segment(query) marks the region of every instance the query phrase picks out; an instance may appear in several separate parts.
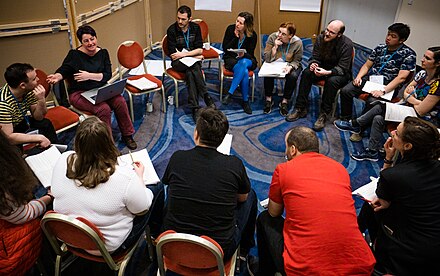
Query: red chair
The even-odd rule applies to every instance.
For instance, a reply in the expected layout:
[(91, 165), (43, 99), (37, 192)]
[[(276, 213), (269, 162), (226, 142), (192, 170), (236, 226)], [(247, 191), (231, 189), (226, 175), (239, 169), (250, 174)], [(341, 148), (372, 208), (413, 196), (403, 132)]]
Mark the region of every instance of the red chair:
[[(228, 70), (222, 65), (220, 81), (220, 101), (222, 100), (223, 88), (223, 80), (226, 79), (232, 79), (234, 74), (233, 72)], [(251, 84), (251, 100), (253, 103), (254, 99), (255, 81), (255, 75), (253, 71), (249, 70), (248, 76), (251, 81), (250, 86)]]
[[(220, 56), (217, 51), (216, 51), (212, 48), (211, 47), (208, 51), (204, 47), (203, 50), (202, 54), (205, 60), (209, 62), (209, 64), (208, 68), (210, 68), (211, 64), (212, 59), (213, 60), (218, 62), (219, 75), (220, 77), (221, 64), (221, 60)], [(197, 24), (198, 24), (201, 30), (201, 33), (203, 42), (209, 43), (210, 45), (209, 29), (207, 23), (201, 19), (194, 19), (191, 21)]]
[(154, 76), (147, 73), (147, 69), (144, 57), (144, 53), (142, 47), (138, 42), (134, 41), (123, 41), (119, 46), (117, 51), (119, 76), (122, 80), (122, 70), (121, 66), (130, 69), (136, 68), (142, 63), (144, 68), (145, 74), (136, 76), (132, 76), (127, 79), (130, 80), (134, 80), (144, 78), (156, 84), (158, 87), (149, 89), (142, 90), (137, 88), (129, 84), (126, 85), (125, 90), (128, 94), (129, 98), (131, 120), (134, 121), (134, 117), (133, 96), (147, 94), (152, 93), (158, 91), (162, 91), (163, 112), (166, 112), (165, 93), (164, 88), (161, 81)]
[[(60, 275), (61, 269), (61, 261), (66, 252), (69, 251), (75, 255), (96, 262), (105, 262), (113, 271), (119, 271), (118, 275), (122, 276), (129, 261), (138, 245), (143, 239), (142, 235), (136, 243), (125, 251), (115, 256), (111, 255), (106, 248), (103, 235), (97, 227), (86, 219), (81, 217), (75, 218), (52, 211), (48, 211), (41, 220), (41, 227), (53, 248), (57, 256), (55, 266), (55, 276)], [(88, 251), (100, 252), (101, 256), (90, 254)]]
[(53, 106), (48, 107), (48, 110), (45, 116), (45, 118), (49, 119), (52, 123), (54, 127), (57, 134), (63, 131), (74, 127), (79, 124), (79, 118), (78, 114), (72, 111), (65, 107), (59, 105), (56, 97), (51, 91), (50, 84), (46, 80), (48, 75), (43, 71), (39, 69), (36, 69), (36, 73), (38, 78), (39, 78), (38, 83), (42, 85), (45, 89), (46, 93), (46, 99), (51, 94), (53, 101)]
[(163, 233), (156, 239), (157, 243), (156, 248), (160, 275), (164, 276), (166, 268), (181, 275), (204, 275), (208, 276), (215, 275), (225, 276), (230, 275), (234, 275), (236, 259), (238, 248), (231, 260), (223, 263), (223, 250), (217, 242), (206, 236), (197, 236), (189, 234), (177, 233), (171, 229)]

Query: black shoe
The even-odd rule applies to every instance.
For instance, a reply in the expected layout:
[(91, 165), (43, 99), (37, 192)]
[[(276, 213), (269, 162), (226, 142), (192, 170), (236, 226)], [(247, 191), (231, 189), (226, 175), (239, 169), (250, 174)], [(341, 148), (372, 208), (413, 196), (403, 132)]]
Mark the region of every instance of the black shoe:
[(280, 102), (279, 107), (279, 111), (282, 116), (285, 117), (288, 115), (288, 104), (283, 102)]
[(268, 114), (271, 113), (272, 109), (273, 104), (274, 105), (273, 101), (266, 101), (264, 107), (263, 112), (264, 114)]
[(122, 136), (122, 140), (130, 150), (135, 150), (137, 148), (137, 144), (134, 140), (132, 136), (133, 135), (128, 135), (130, 136)]
[(250, 106), (248, 101), (244, 101), (243, 104), (243, 108), (244, 112), (248, 114), (252, 114), (252, 110)]
[(291, 122), (298, 120), (298, 119), (306, 117), (307, 113), (307, 109), (297, 108), (296, 109), (292, 114), (290, 114), (286, 117), (285, 118), (286, 121)]
[(200, 108), (193, 108), (192, 112), (192, 116), (194, 121), (194, 123), (196, 123), (199, 115), (199, 112)]
[(327, 120), (327, 115), (325, 113), (321, 113), (318, 118), (316, 122), (314, 123), (313, 130), (318, 131), (322, 131), (325, 126), (326, 118)]
[(205, 93), (204, 99), (206, 106), (210, 108), (216, 109), (216, 106), (213, 100), (209, 95), (208, 92), (206, 95)]
[(222, 104), (224, 105), (228, 105), (232, 100), (232, 94), (228, 93), (226, 93), (226, 95), (222, 100)]

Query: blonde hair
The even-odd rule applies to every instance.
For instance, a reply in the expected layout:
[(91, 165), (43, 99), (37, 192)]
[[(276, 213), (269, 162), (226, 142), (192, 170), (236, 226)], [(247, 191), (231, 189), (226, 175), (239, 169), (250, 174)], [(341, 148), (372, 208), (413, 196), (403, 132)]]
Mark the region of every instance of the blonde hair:
[(115, 171), (115, 167), (117, 163), (117, 158), (120, 154), (113, 141), (106, 124), (96, 117), (92, 116), (83, 121), (78, 128), (76, 133), (74, 147), (75, 153), (69, 156), (67, 160), (67, 171), (66, 176), (70, 179), (74, 179), (79, 181), (81, 186), (88, 188), (93, 188), (100, 184), (108, 181), (110, 177)]

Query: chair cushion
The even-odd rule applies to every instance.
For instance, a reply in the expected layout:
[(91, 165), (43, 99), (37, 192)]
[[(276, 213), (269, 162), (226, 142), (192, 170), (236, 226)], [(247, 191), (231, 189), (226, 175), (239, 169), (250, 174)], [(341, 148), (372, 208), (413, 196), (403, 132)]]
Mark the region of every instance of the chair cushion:
[(179, 80), (183, 80), (181, 81), (185, 80), (186, 76), (184, 72), (179, 72), (173, 69), (173, 68), (169, 68), (166, 70), (167, 74), (168, 74), (174, 78), (178, 79)]
[(316, 82), (315, 85), (322, 86), (326, 85), (325, 84), (325, 80), (320, 80)]
[[(229, 77), (233, 77), (234, 73), (233, 72), (228, 70), (223, 66), (223, 72), (224, 76)], [(250, 70), (248, 74), (249, 77), (253, 77), (254, 72)]]
[(143, 77), (147, 78), (148, 80), (157, 84), (157, 88), (154, 88), (145, 90), (141, 90), (129, 84), (127, 84), (125, 88), (131, 93), (135, 93), (134, 94), (142, 92), (151, 90), (155, 90), (158, 88), (162, 87), (162, 81), (161, 81), (157, 78), (154, 76), (150, 74), (144, 74), (142, 75), (132, 76), (127, 79), (131, 80), (135, 80), (139, 79)]
[(365, 101), (366, 101), (370, 94), (368, 93), (363, 93), (359, 95), (359, 99)]
[(49, 119), (52, 123), (56, 131), (77, 123), (79, 122), (79, 118), (78, 114), (62, 106), (55, 106), (57, 107), (49, 108), (45, 116), (45, 118)]
[(203, 49), (203, 50), (202, 54), (205, 59), (218, 59), (219, 57), (219, 55), (214, 49), (210, 48), (209, 50)]

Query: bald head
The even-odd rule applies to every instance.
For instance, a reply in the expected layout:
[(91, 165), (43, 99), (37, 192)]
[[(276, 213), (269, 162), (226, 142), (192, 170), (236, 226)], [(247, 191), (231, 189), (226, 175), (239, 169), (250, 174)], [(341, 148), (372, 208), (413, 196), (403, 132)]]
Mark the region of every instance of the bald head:
[(328, 25), (324, 33), (324, 40), (325, 42), (329, 42), (339, 37), (341, 37), (345, 30), (345, 26), (343, 22), (340, 20), (332, 20)]

